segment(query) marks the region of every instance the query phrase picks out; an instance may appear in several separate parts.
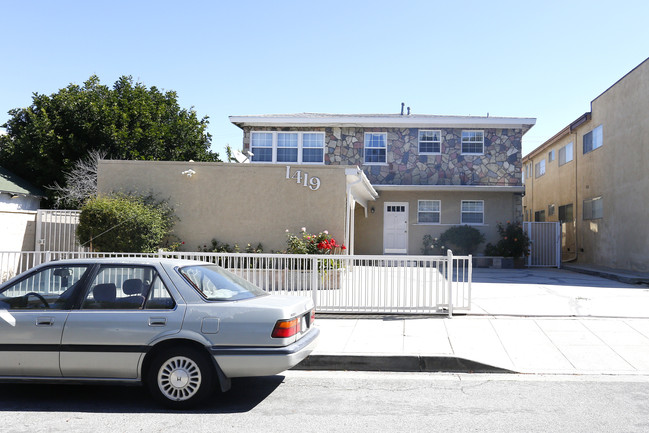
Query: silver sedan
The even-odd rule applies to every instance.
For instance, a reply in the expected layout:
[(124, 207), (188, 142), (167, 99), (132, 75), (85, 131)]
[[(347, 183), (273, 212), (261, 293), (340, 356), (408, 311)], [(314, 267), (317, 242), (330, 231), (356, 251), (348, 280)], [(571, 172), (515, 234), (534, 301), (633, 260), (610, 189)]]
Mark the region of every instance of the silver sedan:
[(232, 377), (273, 375), (292, 367), (310, 355), (320, 331), (314, 327), (315, 310), (312, 298), (271, 295), (218, 266), (201, 262), (163, 259), (122, 259), (56, 260), (40, 265), (0, 285), (0, 380), (31, 380), (76, 382), (93, 381), (114, 381), (126, 383), (145, 383), (155, 399), (169, 407), (180, 409), (192, 406), (208, 397), (217, 388), (227, 392)]

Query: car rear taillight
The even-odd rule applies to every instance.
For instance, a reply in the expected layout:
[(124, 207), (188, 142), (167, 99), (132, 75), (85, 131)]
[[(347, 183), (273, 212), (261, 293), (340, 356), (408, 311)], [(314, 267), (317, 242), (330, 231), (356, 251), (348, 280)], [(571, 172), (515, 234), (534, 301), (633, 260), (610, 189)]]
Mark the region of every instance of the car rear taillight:
[(274, 338), (286, 338), (291, 337), (295, 335), (301, 331), (301, 318), (295, 318), (288, 320), (281, 320), (277, 321), (274, 328), (271, 336)]
[(310, 319), (309, 326), (312, 326), (315, 320), (315, 309), (312, 309), (310, 315)]

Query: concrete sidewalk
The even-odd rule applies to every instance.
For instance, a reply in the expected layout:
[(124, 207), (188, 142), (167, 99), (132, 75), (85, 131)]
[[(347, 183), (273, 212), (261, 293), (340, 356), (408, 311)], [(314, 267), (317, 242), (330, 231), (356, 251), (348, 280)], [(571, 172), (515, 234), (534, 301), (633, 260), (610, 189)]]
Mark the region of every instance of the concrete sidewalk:
[(632, 285), (595, 276), (555, 269), (509, 270), (477, 269), (474, 274), (472, 310), (450, 318), (443, 316), (369, 316), (319, 315), (315, 323), (321, 330), (321, 338), (315, 351), (298, 368), (341, 370), (427, 371), (456, 371), (471, 372), (504, 371), (541, 374), (632, 374), (649, 375), (649, 290), (646, 285)]

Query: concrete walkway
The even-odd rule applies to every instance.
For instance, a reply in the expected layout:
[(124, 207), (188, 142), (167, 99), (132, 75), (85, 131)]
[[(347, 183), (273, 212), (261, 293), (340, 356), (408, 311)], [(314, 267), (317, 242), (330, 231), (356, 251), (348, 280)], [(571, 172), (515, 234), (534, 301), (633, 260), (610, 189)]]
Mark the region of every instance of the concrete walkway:
[(408, 371), (507, 371), (538, 374), (634, 374), (649, 375), (649, 288), (645, 285), (633, 285), (595, 276), (557, 269), (509, 270), (476, 269), (474, 273), (473, 300), (471, 310), (450, 318), (443, 316), (370, 316), (318, 315), (316, 323), (321, 330), (321, 337), (315, 352), (299, 367), (311, 369)]

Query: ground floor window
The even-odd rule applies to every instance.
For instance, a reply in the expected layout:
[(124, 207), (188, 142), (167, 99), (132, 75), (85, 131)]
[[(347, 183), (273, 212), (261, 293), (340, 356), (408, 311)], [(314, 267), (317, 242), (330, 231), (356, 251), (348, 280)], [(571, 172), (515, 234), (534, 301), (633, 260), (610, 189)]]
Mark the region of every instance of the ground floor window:
[(440, 223), (441, 204), (441, 200), (418, 200), (418, 223)]
[(590, 199), (583, 201), (583, 220), (599, 219), (603, 218), (603, 206), (602, 197), (598, 197)]
[(461, 224), (483, 224), (484, 220), (484, 201), (481, 200), (477, 201), (464, 201), (464, 199), (461, 203)]
[(559, 221), (564, 222), (573, 222), (574, 218), (573, 213), (573, 207), (572, 203), (567, 205), (559, 206), (558, 213), (558, 217)]
[(536, 211), (534, 221), (537, 222), (545, 222), (546, 220), (545, 214), (545, 210), (540, 210), (542, 211)]

